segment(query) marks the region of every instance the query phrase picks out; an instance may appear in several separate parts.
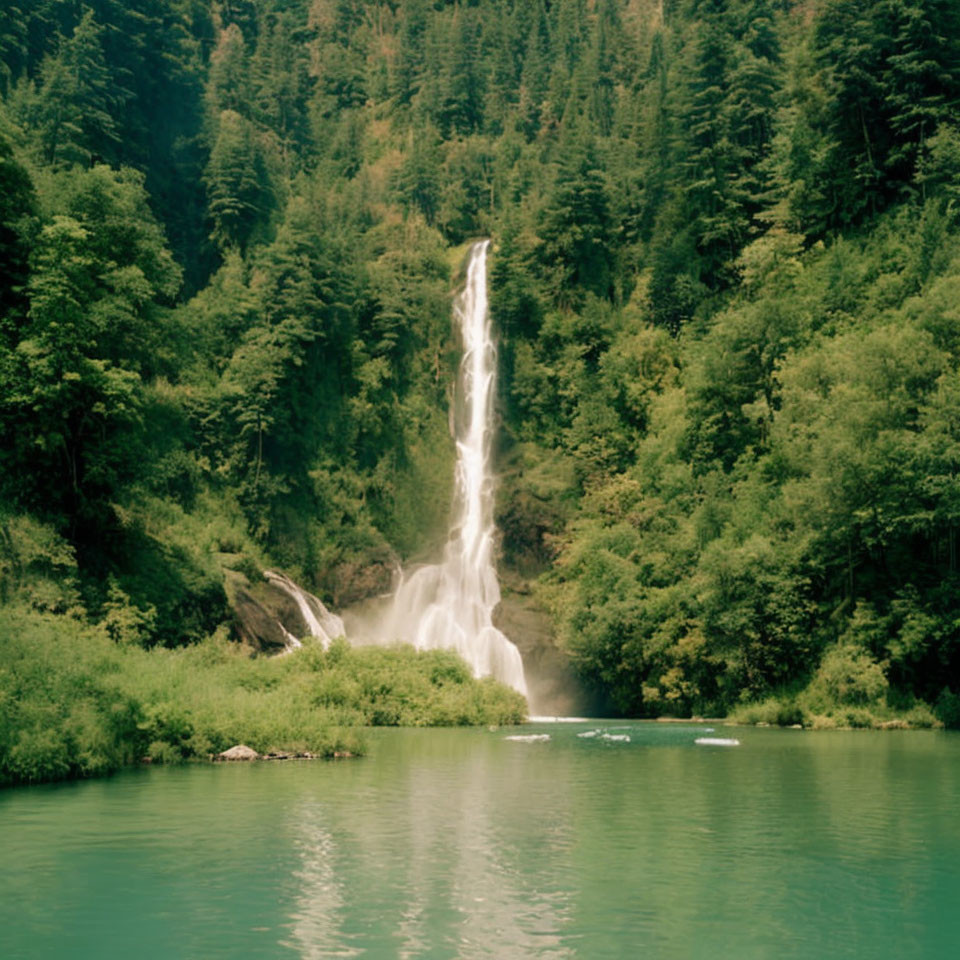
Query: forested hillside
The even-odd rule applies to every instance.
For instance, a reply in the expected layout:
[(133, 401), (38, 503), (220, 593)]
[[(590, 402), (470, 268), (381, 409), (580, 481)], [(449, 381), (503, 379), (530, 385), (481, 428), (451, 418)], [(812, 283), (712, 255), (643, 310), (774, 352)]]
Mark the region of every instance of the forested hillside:
[[(633, 715), (727, 713), (774, 722), (864, 725), (902, 717), (916, 724), (960, 721), (960, 6), (953, 0), (400, 0), (15, 0), (0, 9), (0, 596), (19, 618), (79, 639), (93, 629), (119, 645), (179, 647), (229, 629), (225, 573), (279, 565), (338, 606), (381, 590), (395, 563), (432, 555), (445, 534), (453, 462), (447, 415), (458, 348), (450, 333), (450, 298), (466, 241), (492, 236), (491, 304), (500, 339), (499, 521), (504, 565), (529, 579), (582, 677), (616, 710)], [(0, 713), (18, 695), (0, 676)]]

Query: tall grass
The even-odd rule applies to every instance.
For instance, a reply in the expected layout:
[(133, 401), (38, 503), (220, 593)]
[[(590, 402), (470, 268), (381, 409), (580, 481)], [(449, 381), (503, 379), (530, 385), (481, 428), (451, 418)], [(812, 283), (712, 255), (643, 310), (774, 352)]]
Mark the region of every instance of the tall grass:
[(147, 758), (155, 762), (175, 762), (212, 755), (241, 742), (259, 751), (309, 751), (326, 757), (344, 751), (363, 753), (363, 725), (422, 726), (520, 722), (527, 707), (520, 695), (490, 680), (476, 681), (460, 658), (446, 651), (419, 653), (408, 647), (354, 649), (341, 640), (326, 651), (313, 644), (279, 658), (250, 660), (222, 636), (186, 648), (145, 650), (116, 644), (102, 629), (68, 618), (8, 607), (0, 609), (0, 783), (35, 782), (101, 774)]

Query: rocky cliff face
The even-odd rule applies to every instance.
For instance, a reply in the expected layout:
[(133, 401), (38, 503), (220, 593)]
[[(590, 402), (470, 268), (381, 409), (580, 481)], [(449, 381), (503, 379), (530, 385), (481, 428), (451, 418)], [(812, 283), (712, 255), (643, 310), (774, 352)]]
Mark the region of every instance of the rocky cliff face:
[(494, 613), (494, 624), (520, 649), (528, 688), (531, 715), (548, 716), (565, 716), (588, 715), (595, 713), (591, 699), (576, 675), (568, 657), (557, 645), (550, 618), (540, 607), (532, 593), (529, 582), (510, 570), (501, 572), (501, 601)]
[(334, 609), (338, 610), (384, 594), (390, 591), (398, 561), (391, 557), (386, 557), (366, 562), (345, 562), (335, 565), (324, 573), (321, 579), (320, 587), (326, 595), (330, 596)]

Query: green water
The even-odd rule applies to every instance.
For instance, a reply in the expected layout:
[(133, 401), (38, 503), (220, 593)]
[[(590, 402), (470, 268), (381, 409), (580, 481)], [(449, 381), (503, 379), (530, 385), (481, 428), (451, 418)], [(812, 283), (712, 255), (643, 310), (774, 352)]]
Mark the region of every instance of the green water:
[[(736, 747), (695, 746), (704, 728), (661, 724), (590, 723), (525, 727), (522, 731), (386, 731), (372, 734), (371, 755), (356, 761), (147, 768), (100, 781), (0, 793), (0, 958), (17, 958), (406, 958), (661, 958), (727, 960), (810, 958), (950, 958), (960, 947), (960, 735), (944, 733), (834, 733), (718, 728), (714, 736), (740, 738)], [(598, 727), (631, 738), (629, 743), (577, 736)], [(513, 742), (506, 735), (549, 732), (549, 742)]]

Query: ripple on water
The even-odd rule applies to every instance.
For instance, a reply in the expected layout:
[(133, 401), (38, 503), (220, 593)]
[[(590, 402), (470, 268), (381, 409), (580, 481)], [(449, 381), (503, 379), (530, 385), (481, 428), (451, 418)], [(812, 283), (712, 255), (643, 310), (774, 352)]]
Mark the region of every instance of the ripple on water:
[[(371, 735), (369, 757), (355, 763), (151, 768), (102, 781), (0, 792), (0, 875), (2, 960), (201, 957), (258, 960), (332, 957), (483, 960), (615, 960), (637, 957), (707, 960), (812, 960), (937, 960), (957, 954), (960, 852), (960, 734), (918, 731), (903, 735), (832, 731), (808, 737), (775, 730), (742, 731), (746, 751), (707, 746), (691, 750), (706, 729), (637, 723), (624, 728), (593, 718), (580, 727), (548, 727), (551, 741), (541, 748), (504, 745), (505, 735), (543, 736), (548, 730), (382, 730)], [(602, 733), (631, 735), (632, 744), (601, 742)]]

